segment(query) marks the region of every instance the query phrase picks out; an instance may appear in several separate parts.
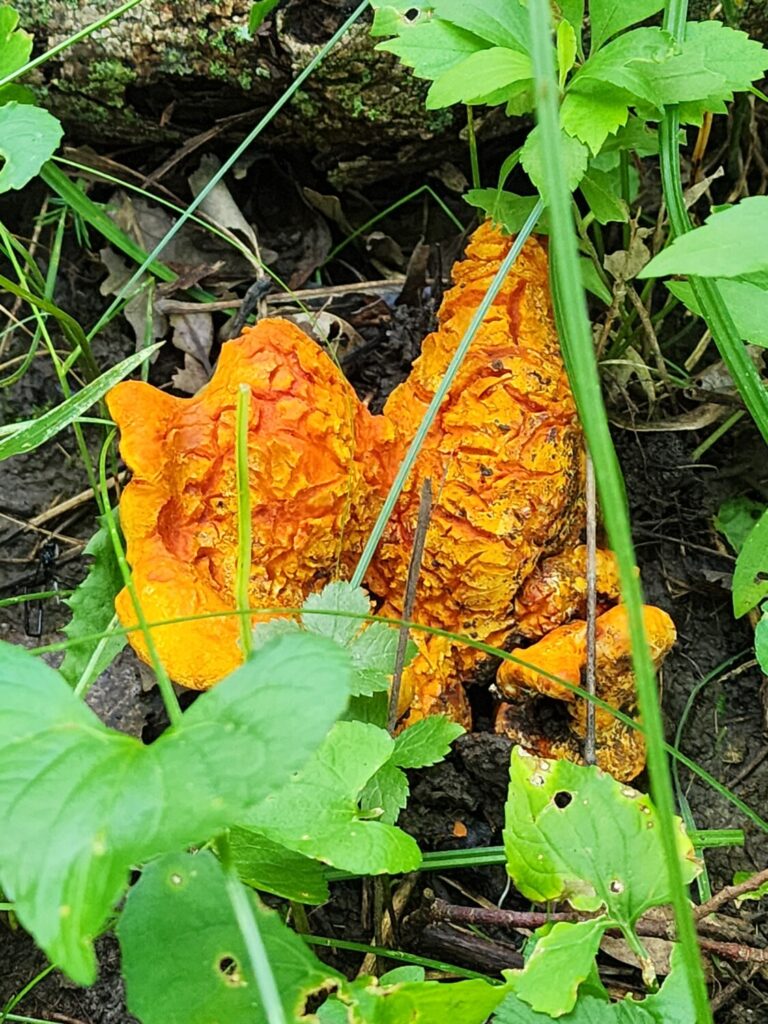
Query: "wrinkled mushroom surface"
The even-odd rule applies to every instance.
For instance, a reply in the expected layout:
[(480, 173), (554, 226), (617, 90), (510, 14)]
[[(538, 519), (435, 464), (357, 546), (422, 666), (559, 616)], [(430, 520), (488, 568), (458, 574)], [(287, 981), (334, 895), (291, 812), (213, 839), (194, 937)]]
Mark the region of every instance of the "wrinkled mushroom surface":
[[(294, 608), (330, 580), (350, 574), (405, 451), (511, 241), (486, 223), (475, 232), (438, 313), (439, 329), (428, 337), (408, 379), (392, 393), (381, 416), (371, 416), (328, 355), (292, 323), (267, 319), (224, 346), (212, 380), (192, 399), (174, 398), (144, 383), (124, 382), (110, 392), (107, 405), (121, 432), (121, 452), (133, 476), (121, 500), (121, 518), (133, 580), (146, 620), (156, 622), (204, 613), (215, 616), (158, 627), (152, 631), (160, 657), (173, 680), (203, 690), (241, 663), (238, 623), (234, 611), (237, 562), (237, 497), (235, 463), (235, 410), (239, 385), (250, 386), (248, 443), (253, 539), (249, 597), (253, 608)], [(562, 624), (585, 613), (584, 549), (577, 544), (583, 525), (583, 441), (555, 330), (549, 298), (546, 248), (530, 238), (487, 314), (430, 431), (369, 570), (366, 583), (384, 615), (401, 615), (423, 481), (430, 478), (434, 497), (414, 611), (414, 620), (501, 647), (510, 635), (532, 639), (555, 632), (520, 656), (537, 658), (556, 650), (565, 678), (578, 681), (583, 663), (583, 623)], [(416, 633), (419, 654), (404, 672), (400, 711), (411, 720), (439, 711), (470, 725), (465, 686), (484, 655), (448, 638)], [(618, 622), (601, 616), (601, 696), (633, 711), (633, 690), (626, 643), (605, 639)], [(565, 703), (569, 733), (559, 747), (565, 756), (578, 757), (581, 720), (566, 691), (551, 693), (537, 675), (508, 677), (502, 667), (501, 687), (522, 708), (528, 695), (546, 693)], [(611, 750), (610, 768), (624, 779), (642, 768), (642, 746), (620, 734), (610, 714), (598, 714), (598, 742)], [(598, 587), (602, 610), (617, 600), (618, 588), (611, 554), (598, 554)], [(496, 727), (542, 753), (556, 749), (536, 735), (520, 736), (510, 704), (500, 712)], [(675, 630), (664, 612), (647, 620), (658, 651), (669, 646)], [(133, 627), (138, 617), (126, 589), (116, 599), (120, 622)], [(141, 658), (149, 658), (140, 630), (129, 636)]]

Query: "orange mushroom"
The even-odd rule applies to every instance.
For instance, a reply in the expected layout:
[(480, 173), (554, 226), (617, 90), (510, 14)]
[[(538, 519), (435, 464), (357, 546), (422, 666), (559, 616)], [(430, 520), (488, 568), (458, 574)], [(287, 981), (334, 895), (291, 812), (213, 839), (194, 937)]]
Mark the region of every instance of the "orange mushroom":
[[(528, 749), (547, 757), (580, 761), (586, 730), (586, 701), (550, 677), (555, 676), (577, 686), (582, 686), (587, 657), (586, 622), (574, 621), (553, 630), (531, 647), (513, 650), (512, 654), (528, 665), (504, 661), (497, 672), (497, 686), (512, 703), (502, 703), (498, 709), (496, 729)], [(632, 717), (636, 712), (636, 699), (626, 607), (617, 604), (596, 619), (596, 693), (603, 701)], [(631, 780), (644, 768), (645, 748), (642, 733), (621, 722), (604, 709), (596, 708), (597, 764), (620, 780)], [(654, 665), (659, 666), (677, 638), (675, 628), (668, 614), (657, 607), (645, 606), (644, 611), (645, 628)]]
[[(253, 547), (248, 596), (253, 608), (295, 607), (329, 580), (350, 575), (401, 459), (511, 241), (486, 223), (475, 232), (439, 311), (439, 329), (428, 337), (408, 379), (391, 394), (382, 416), (371, 416), (326, 353), (291, 323), (267, 319), (224, 346), (213, 378), (193, 399), (175, 399), (141, 382), (120, 383), (108, 396), (109, 409), (121, 430), (121, 451), (134, 476), (121, 501), (121, 518), (135, 587), (148, 622), (208, 613), (217, 616), (157, 627), (153, 634), (161, 660), (172, 679), (196, 689), (213, 685), (241, 661), (234, 598), (237, 566), (237, 507), (235, 457), (235, 405), (241, 383), (251, 390), (248, 438)], [(584, 610), (583, 548), (576, 547), (583, 524), (583, 442), (550, 310), (545, 243), (529, 238), (491, 306), (435, 420), (368, 572), (366, 583), (384, 615), (401, 616), (423, 481), (430, 478), (434, 497), (414, 609), (415, 621), (501, 647), (513, 633), (531, 638), (560, 627), (524, 655), (534, 659), (557, 650), (560, 666), (578, 681), (583, 650), (583, 624), (561, 625)], [(404, 672), (400, 711), (412, 719), (439, 711), (470, 725), (465, 686), (486, 656), (447, 637), (416, 633), (419, 654)], [(599, 619), (605, 638), (600, 649), (605, 698), (631, 703), (633, 690), (625, 640), (608, 641), (611, 611)], [(642, 752), (615, 731), (614, 722), (599, 718), (599, 738), (616, 752), (606, 756), (621, 778), (635, 772)], [(611, 554), (599, 553), (598, 582), (603, 605), (614, 603), (618, 592)], [(539, 676), (511, 678), (503, 667), (500, 681), (509, 696), (546, 692)], [(579, 711), (563, 694), (572, 728), (561, 747), (565, 756), (578, 757)], [(137, 625), (129, 592), (122, 591), (116, 607), (123, 625)], [(660, 652), (674, 634), (672, 624), (653, 621)], [(142, 633), (129, 634), (141, 658), (148, 659)], [(511, 732), (509, 705), (499, 715), (498, 728)]]
[[(192, 399), (173, 398), (142, 382), (122, 382), (108, 394), (108, 407), (121, 432), (121, 454), (134, 475), (121, 500), (121, 522), (127, 545), (127, 556), (145, 617), (151, 622), (234, 609), (237, 562), (237, 505), (235, 457), (235, 409), (239, 384), (247, 383), (251, 390), (248, 439), (253, 542), (249, 592), (252, 608), (300, 606), (309, 592), (352, 570), (401, 456), (388, 420), (370, 415), (329, 357), (299, 329), (287, 321), (265, 320), (235, 341), (225, 343), (213, 379)], [(160, 626), (153, 633), (160, 658), (172, 679), (195, 690), (212, 686), (241, 662), (238, 620), (231, 615)], [(116, 601), (121, 624), (134, 627), (137, 621), (129, 592), (123, 589)], [(129, 636), (140, 657), (149, 660), (143, 636), (139, 630)]]

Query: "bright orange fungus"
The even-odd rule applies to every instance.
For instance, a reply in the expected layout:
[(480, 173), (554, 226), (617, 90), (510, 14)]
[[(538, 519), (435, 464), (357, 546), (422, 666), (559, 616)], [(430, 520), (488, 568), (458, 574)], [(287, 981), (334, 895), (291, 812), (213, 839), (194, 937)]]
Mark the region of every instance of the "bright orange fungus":
[[(239, 384), (251, 386), (248, 440), (253, 537), (250, 591), (251, 607), (295, 607), (330, 580), (350, 575), (401, 459), (456, 348), (511, 242), (486, 223), (475, 232), (438, 314), (440, 328), (428, 337), (407, 381), (393, 391), (381, 416), (371, 416), (326, 353), (290, 322), (266, 319), (224, 347), (212, 380), (192, 399), (178, 399), (140, 382), (120, 383), (108, 396), (109, 410), (120, 428), (122, 455), (134, 475), (121, 500), (121, 518), (134, 584), (148, 622), (234, 609), (237, 550), (237, 499), (235, 477), (235, 407)], [(565, 623), (585, 613), (584, 549), (577, 544), (583, 525), (583, 444), (551, 314), (545, 245), (532, 238), (526, 245), (485, 318), (431, 430), (365, 580), (383, 614), (400, 616), (423, 481), (430, 478), (434, 495), (414, 613), (415, 620), (501, 647), (510, 636), (546, 639), (518, 654), (544, 670), (578, 683), (584, 658), (583, 622)], [(498, 682), (516, 704), (502, 706), (496, 726), (530, 748), (577, 758), (584, 729), (583, 705), (534, 671), (527, 674), (505, 663)], [(419, 654), (404, 672), (400, 710), (411, 719), (441, 711), (468, 725), (470, 716), (464, 688), (485, 655), (444, 638), (415, 634)], [(161, 659), (173, 680), (200, 690), (214, 684), (241, 662), (236, 616), (225, 616), (157, 627), (152, 633)], [(631, 713), (635, 706), (622, 608), (613, 608), (598, 619), (599, 696)], [(599, 763), (620, 778), (631, 778), (643, 767), (643, 747), (634, 734), (605, 713), (598, 715)], [(568, 708), (566, 735), (558, 741), (521, 733), (513, 709), (529, 707), (532, 693), (553, 696)], [(662, 610), (646, 609), (646, 623), (658, 662), (674, 640), (674, 626)], [(619, 593), (611, 554), (599, 553), (598, 588), (602, 611), (616, 602)], [(131, 597), (124, 589), (116, 603), (123, 625), (137, 624)], [(142, 633), (129, 634), (138, 655), (148, 660)]]

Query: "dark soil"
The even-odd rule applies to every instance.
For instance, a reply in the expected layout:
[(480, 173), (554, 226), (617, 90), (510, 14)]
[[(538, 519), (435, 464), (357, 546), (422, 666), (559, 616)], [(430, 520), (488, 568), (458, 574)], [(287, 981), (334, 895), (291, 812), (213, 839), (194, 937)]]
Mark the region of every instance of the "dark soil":
[[(768, 789), (768, 742), (761, 676), (750, 659), (752, 636), (749, 622), (732, 618), (728, 584), (734, 561), (713, 530), (712, 517), (722, 499), (737, 493), (768, 496), (768, 470), (753, 431), (741, 425), (695, 463), (691, 454), (705, 434), (616, 431), (615, 438), (626, 477), (639, 561), (648, 598), (668, 610), (677, 624), (680, 641), (663, 668), (664, 706), (671, 740), (693, 690), (711, 672), (712, 680), (700, 690), (682, 730), (682, 750), (761, 814)], [(449, 266), (461, 243), (444, 218), (422, 206), (419, 217), (396, 216), (386, 223), (389, 234), (408, 255), (422, 234), (433, 244), (428, 272), (409, 281), (410, 303), (395, 304), (398, 288), (383, 298), (364, 289), (331, 308), (358, 330), (363, 344), (341, 353), (342, 366), (375, 409), (407, 371), (431, 322), (440, 292), (439, 266)], [(429, 850), (500, 844), (510, 744), (504, 739), (484, 732), (461, 738), (446, 763), (412, 775), (412, 798), (400, 821)], [(68, 434), (32, 454), (0, 463), (0, 591), (19, 592), (35, 578), (43, 535), (27, 527), (28, 520), (87, 486), (75, 443)], [(71, 1024), (126, 1024), (133, 1020), (124, 1008), (116, 941), (108, 935), (99, 942), (100, 981), (90, 990), (77, 989), (55, 971), (27, 993), (16, 1012)], [(698, 829), (744, 827), (746, 845), (707, 852), (706, 859), (713, 890), (731, 881), (734, 872), (768, 866), (768, 836), (683, 768), (679, 778)], [(490, 932), (487, 940), (445, 925), (428, 925), (416, 913), (403, 930), (403, 944), (414, 951), (492, 974), (517, 963), (520, 936)], [(150, 740), (163, 726), (156, 692), (144, 690), (144, 673), (131, 653), (123, 653), (88, 698), (101, 717), (115, 727)], [(0, 921), (0, 1004), (16, 995), (45, 965), (45, 960), (7, 914)], [(741, 979), (716, 1019), (723, 1024), (742, 1024), (767, 1019), (768, 983), (757, 974), (749, 978), (744, 964), (717, 970), (714, 992)], [(426, 887), (455, 903), (470, 893), (498, 902), (506, 883), (501, 866), (420, 879), (409, 908), (418, 911)], [(317, 932), (337, 938), (371, 940), (371, 931), (362, 909), (359, 885), (343, 885), (329, 905), (311, 915)], [(27, 416), (60, 400), (47, 360), (38, 359), (21, 384), (0, 397), (3, 419)], [(58, 301), (88, 323), (104, 303), (94, 288), (73, 282), (97, 277), (94, 258), (69, 240), (67, 258), (74, 273), (62, 281)], [(76, 581), (85, 571), (81, 544), (95, 529), (93, 505), (85, 503), (74, 513), (46, 525), (66, 536), (57, 570), (62, 587)], [(0, 638), (29, 647), (57, 638), (67, 610), (50, 601), (45, 608), (45, 635), (39, 640), (25, 635), (22, 609), (0, 609)], [(123, 321), (106, 332), (97, 354), (104, 366), (126, 355), (133, 343)], [(352, 248), (332, 271), (338, 284), (352, 277), (351, 265), (373, 279), (382, 276), (363, 248)], [(291, 229), (304, 231), (300, 219), (273, 229), (253, 211), (264, 245), (280, 253), (289, 248)], [(746, 903), (738, 916), (752, 925), (754, 945), (766, 940), (758, 904)], [(165, 385), (180, 357), (172, 351), (153, 367), (153, 380)], [(627, 986), (633, 983), (632, 971), (615, 965), (611, 969)], [(364, 204), (381, 208), (385, 197), (381, 193), (364, 197)], [(88, 438), (95, 451), (100, 439), (94, 431)], [(344, 965), (355, 971), (360, 961), (346, 959)], [(290, 259), (281, 269), (291, 277)], [(398, 182), (397, 195), (408, 187)]]

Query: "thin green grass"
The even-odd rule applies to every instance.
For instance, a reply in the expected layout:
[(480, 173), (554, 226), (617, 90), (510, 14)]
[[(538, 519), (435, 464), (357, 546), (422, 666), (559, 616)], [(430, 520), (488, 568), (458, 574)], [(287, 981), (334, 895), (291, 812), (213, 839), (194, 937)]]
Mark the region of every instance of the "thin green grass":
[(624, 487), (605, 412), (578, 259), (578, 246), (572, 213), (572, 200), (561, 157), (561, 135), (549, 0), (530, 0), (529, 7), (537, 114), (552, 233), (552, 274), (555, 308), (566, 365), (594, 465), (608, 536), (617, 559), (623, 598), (627, 606), (639, 706), (644, 724), (651, 791), (660, 821), (660, 829), (672, 895), (678, 940), (682, 947), (685, 969), (699, 1024), (710, 1024), (712, 1015), (698, 947), (696, 929), (679, 858), (674, 825), (674, 797), (665, 748), (664, 731), (653, 666), (644, 631), (642, 587), (635, 571), (635, 560)]

